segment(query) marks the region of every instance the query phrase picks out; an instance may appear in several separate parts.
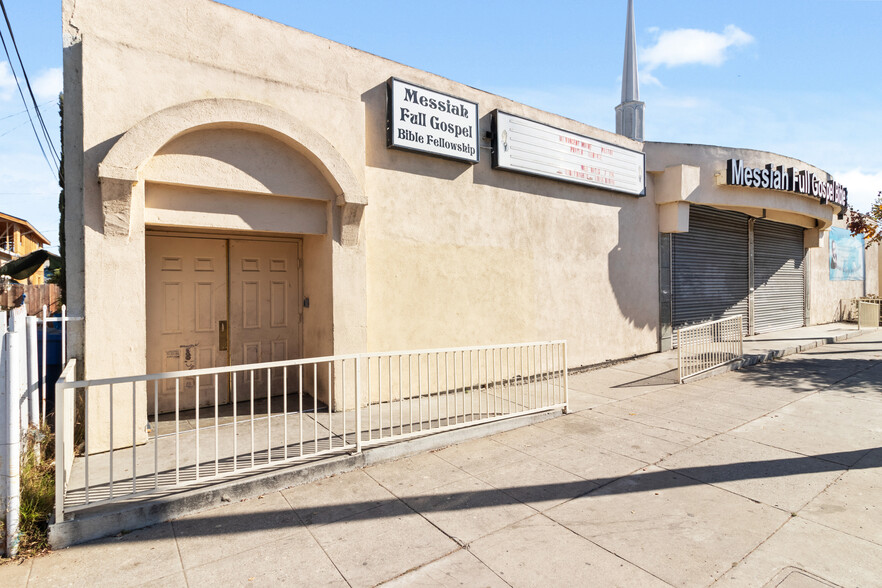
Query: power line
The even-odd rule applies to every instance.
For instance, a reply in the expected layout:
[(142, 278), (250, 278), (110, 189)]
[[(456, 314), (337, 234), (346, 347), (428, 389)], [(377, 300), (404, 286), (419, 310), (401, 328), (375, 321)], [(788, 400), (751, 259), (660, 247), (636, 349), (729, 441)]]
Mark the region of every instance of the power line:
[(12, 71), (19, 93), (26, 108), (26, 110), (30, 124), (33, 130), (42, 154), (47, 164), (53, 173), (57, 173), (45, 152), (42, 142), (32, 119), (28, 106), (17, 77), (14, 67), (11, 67), (11, 62), (5, 40), (0, 30), (0, 40), (3, 46), (10, 64), (10, 70)]
[(7, 14), (3, 0), (0, 0), (0, 4), (4, 17), (16, 55), (18, 59), (25, 82), (39, 121), (51, 153), (54, 157), (57, 166), (60, 160), (59, 154), (55, 148), (41, 113), (37, 104), (36, 99), (32, 90), (26, 70), (15, 40), (13, 31)]
[(0, 137), (2, 137), (9, 134), (28, 123), (28, 121), (25, 121), (15, 126), (4, 132), (0, 133)]
[[(24, 110), (0, 117), (0, 120), (4, 120), (10, 118), (23, 114), (32, 110), (29, 108)], [(40, 109), (54, 102), (54, 100), (50, 100), (39, 105)]]
[(22, 90), (20, 83), (11, 59), (5, 39), (0, 32), (0, 38), (15, 81), (24, 105), (27, 111), (29, 120), (43, 156), (53, 173), (58, 174), (58, 168), (59, 156), (52, 142), (51, 138), (37, 104), (22, 60), (15, 41), (12, 29), (3, 1), (0, 0), (0, 9), (3, 13), (6, 24), (30, 97), (33, 104), (36, 116), (40, 124), (43, 136), (47, 142), (52, 160), (47, 155), (44, 146), (30, 112), (30, 108)]
[[(4, 130), (0, 133), (0, 137), (2, 137), (10, 134), (16, 130), (29, 123), (29, 120), (24, 120), (24, 122), (17, 124)], [(26, 111), (22, 111), (14, 115), (8, 115), (10, 116), (0, 118), (0, 122), (1, 121), (24, 113)]]

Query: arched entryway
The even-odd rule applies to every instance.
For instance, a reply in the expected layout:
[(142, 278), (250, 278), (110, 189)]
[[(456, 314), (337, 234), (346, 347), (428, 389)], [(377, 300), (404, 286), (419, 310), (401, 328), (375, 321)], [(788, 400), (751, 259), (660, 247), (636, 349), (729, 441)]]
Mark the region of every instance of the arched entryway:
[[(330, 260), (334, 191), (313, 164), (290, 146), (258, 130), (216, 124), (180, 135), (162, 147), (145, 165), (142, 172), (145, 185), (145, 227), (147, 372), (158, 373), (280, 361), (332, 353), (330, 299), (325, 293), (331, 289)], [(196, 380), (189, 378), (181, 380), (179, 390), (171, 380), (158, 393), (160, 412), (213, 404), (216, 383), (206, 377), (199, 383), (200, 393), (195, 395)], [(231, 398), (231, 382), (221, 381), (218, 401), (224, 403)], [(264, 389), (263, 372), (258, 372), (256, 385)], [(281, 380), (269, 387), (281, 394)], [(148, 411), (152, 411), (152, 398), (148, 397)]]
[[(194, 348), (210, 363), (265, 361), (275, 357), (310, 356), (364, 349), (364, 303), (345, 303), (347, 327), (340, 330), (335, 292), (346, 292), (355, 297), (364, 292), (364, 248), (359, 239), (365, 197), (360, 176), (326, 139), (288, 113), (264, 104), (232, 99), (209, 99), (178, 105), (150, 115), (119, 138), (99, 166), (103, 215), (101, 255), (126, 268), (126, 280), (113, 282), (113, 291), (101, 288), (98, 280), (85, 285), (86, 306), (117, 308), (117, 313), (92, 314), (85, 329), (84, 364), (88, 377), (123, 371), (138, 373), (169, 369), (176, 359), (183, 368), (199, 365)], [(241, 324), (251, 324), (263, 312), (263, 335), (254, 340), (233, 334), (232, 314), (237, 314)], [(193, 274), (185, 280), (169, 280), (164, 294), (149, 268), (164, 267)], [(172, 304), (154, 320), (149, 298), (165, 295)], [(107, 355), (107, 333), (118, 333), (125, 344), (114, 347), (112, 356)], [(174, 339), (174, 330), (181, 340), (154, 350), (156, 336)], [(221, 354), (223, 319), (227, 318), (227, 350)], [(261, 267), (255, 280), (235, 276)], [(137, 401), (134, 411), (145, 416), (148, 402)], [(198, 333), (206, 342), (185, 340)], [(218, 280), (206, 279), (212, 267)], [(324, 400), (330, 400), (327, 386), (323, 386)], [(192, 325), (187, 333), (181, 327), (185, 321)], [(264, 294), (274, 290), (281, 298)], [(184, 289), (191, 302), (184, 304)], [(285, 330), (285, 338), (272, 331)]]

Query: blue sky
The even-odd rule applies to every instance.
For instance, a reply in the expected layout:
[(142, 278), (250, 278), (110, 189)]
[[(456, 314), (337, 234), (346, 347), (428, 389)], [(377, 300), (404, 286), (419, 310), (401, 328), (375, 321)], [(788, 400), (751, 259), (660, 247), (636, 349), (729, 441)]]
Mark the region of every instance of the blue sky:
[[(882, 45), (882, 0), (635, 0), (642, 100), (646, 102), (646, 140), (713, 144), (760, 149), (795, 157), (826, 170), (848, 187), (851, 205), (865, 211), (882, 186), (882, 150), (878, 136), (882, 125), (882, 67), (878, 58)], [(614, 106), (619, 103), (626, 0), (518, 2), (463, 2), (230, 0), (225, 4), (427, 71), (607, 130), (614, 130)], [(38, 148), (4, 57), (0, 54), (0, 211), (28, 219), (56, 245), (58, 240), (57, 181)], [(62, 66), (60, 4), (57, 0), (6, 1), (16, 39), (46, 121), (58, 148), (58, 119), (55, 97), (60, 89)]]

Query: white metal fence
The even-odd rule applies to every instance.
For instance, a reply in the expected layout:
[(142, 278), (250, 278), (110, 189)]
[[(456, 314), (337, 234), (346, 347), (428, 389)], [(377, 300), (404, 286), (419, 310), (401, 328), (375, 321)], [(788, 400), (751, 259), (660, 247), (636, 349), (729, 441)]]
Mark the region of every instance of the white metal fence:
[(19, 524), (21, 445), (23, 433), (27, 428), (28, 408), (26, 404), (28, 396), (27, 380), (26, 333), (25, 326), (26, 308), (18, 307), (8, 311), (0, 311), (0, 521), (4, 530), (2, 549), (9, 558), (18, 553), (18, 528)]
[[(55, 384), (55, 450), (56, 490), (64, 487), (68, 483), (74, 461), (76, 447), (74, 441), (75, 424), (76, 414), (74, 389), (64, 387), (67, 382), (74, 381), (77, 367), (77, 359), (70, 359)], [(56, 491), (56, 506), (60, 499)]]
[(678, 353), (678, 366), (679, 382), (683, 382), (688, 378), (743, 357), (743, 314), (731, 317), (681, 328), (677, 330)]
[[(73, 363), (68, 365), (56, 386), (59, 428), (56, 433), (57, 468), (56, 518), (94, 505), (187, 486), (343, 452), (359, 452), (365, 447), (510, 417), (567, 407), (566, 341), (346, 355), (86, 381), (72, 381)], [(73, 461), (74, 428), (81, 430), (81, 455)], [(162, 413), (159, 406), (174, 406), (173, 412)]]
[[(0, 402), (0, 508), (2, 527), (5, 531), (4, 545), (7, 556), (15, 555), (18, 544), (18, 513), (20, 506), (20, 468), (23, 443), (28, 433), (32, 433), (37, 460), (41, 454), (39, 446), (42, 436), (37, 429), (46, 423), (47, 411), (47, 392), (55, 382), (49, 381), (48, 366), (48, 329), (50, 324), (57, 323), (61, 325), (59, 364), (66, 358), (67, 323), (83, 318), (66, 316), (66, 308), (62, 306), (61, 317), (49, 317), (44, 305), (42, 317), (28, 316), (26, 304), (8, 311), (0, 311)], [(40, 345), (37, 331), (41, 324), (43, 337)], [(72, 463), (73, 449), (69, 449), (68, 466)], [(39, 352), (42, 348), (42, 361)]]

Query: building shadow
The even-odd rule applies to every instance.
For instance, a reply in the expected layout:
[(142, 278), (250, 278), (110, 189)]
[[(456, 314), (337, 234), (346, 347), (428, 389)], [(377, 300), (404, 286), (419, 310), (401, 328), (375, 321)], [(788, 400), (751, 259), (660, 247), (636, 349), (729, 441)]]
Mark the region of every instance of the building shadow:
[[(273, 509), (257, 512), (226, 514), (217, 510), (190, 516), (175, 523), (175, 537), (223, 537), (244, 531), (271, 531), (283, 526), (297, 527), (310, 522), (322, 523), (378, 520), (402, 516), (402, 507), (421, 513), (462, 512), (482, 508), (524, 504), (517, 496), (541, 495), (542, 501), (567, 500), (583, 497), (618, 495), (675, 489), (699, 485), (817, 473), (880, 468), (882, 459), (862, 459), (879, 447), (852, 451), (768, 460), (737, 462), (727, 464), (679, 468), (675, 470), (642, 471), (621, 477), (602, 477), (571, 482), (506, 487), (466, 492), (434, 493), (430, 495), (405, 496), (374, 500), (354, 501), (299, 508), (293, 504), (294, 517), (291, 509)], [(135, 533), (124, 537), (123, 541), (153, 540), (150, 534)], [(109, 538), (94, 543), (115, 541)], [(854, 463), (850, 467), (843, 463)]]
[(679, 383), (678, 369), (673, 369), (661, 373), (648, 376), (629, 382), (612, 387), (615, 388), (627, 388), (653, 386), (668, 386)]
[[(757, 387), (791, 388), (796, 392), (803, 392), (807, 390), (821, 390), (835, 386), (837, 391), (870, 398), (882, 399), (882, 360), (876, 360), (858, 356), (850, 359), (847, 355), (861, 353), (860, 349), (837, 352), (826, 352), (803, 354), (776, 361), (759, 364), (739, 371), (740, 379)], [(835, 353), (838, 357), (828, 357)]]

